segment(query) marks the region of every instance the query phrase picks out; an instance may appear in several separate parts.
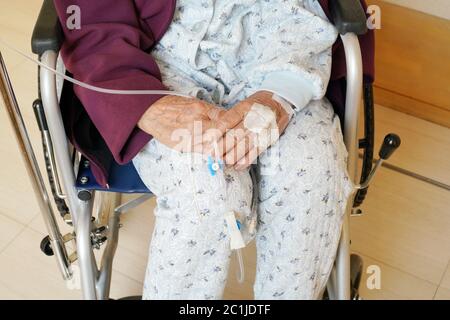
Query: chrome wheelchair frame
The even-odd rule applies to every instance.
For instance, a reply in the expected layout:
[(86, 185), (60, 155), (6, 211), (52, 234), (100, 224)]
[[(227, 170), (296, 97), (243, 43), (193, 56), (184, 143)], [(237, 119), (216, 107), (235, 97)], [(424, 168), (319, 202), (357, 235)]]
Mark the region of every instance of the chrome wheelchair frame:
[[(53, 197), (64, 221), (73, 227), (73, 232), (63, 236), (58, 226), (57, 219), (31, 144), (8, 74), (6, 67), (0, 52), (0, 91), (3, 98), (43, 216), (49, 235), (41, 244), (41, 249), (48, 255), (54, 255), (65, 281), (73, 276), (73, 265), (76, 260), (80, 271), (82, 292), (85, 299), (109, 299), (113, 260), (118, 241), (121, 214), (151, 198), (152, 194), (146, 194), (128, 203), (120, 204), (120, 194), (94, 191), (82, 194), (76, 186), (78, 168), (84, 164), (80, 162), (80, 156), (69, 143), (65, 131), (57, 95), (56, 76), (51, 72), (43, 68), (39, 69), (39, 98), (34, 105), (38, 124), (42, 135), (47, 171)], [(400, 144), (399, 138), (392, 134), (387, 136), (383, 144), (377, 164), (372, 169), (373, 135), (365, 138), (369, 155), (364, 164), (365, 168), (361, 179), (358, 174), (357, 167), (360, 144), (358, 137), (358, 129), (363, 89), (363, 72), (361, 52), (357, 34), (361, 34), (366, 29), (366, 17), (359, 0), (335, 1), (337, 6), (334, 11), (345, 50), (347, 66), (347, 88), (344, 125), (344, 138), (348, 153), (348, 171), (356, 186), (355, 193), (361, 190), (365, 192), (375, 172)], [(358, 214), (353, 201), (349, 202), (342, 229), (342, 233), (334, 267), (327, 286), (327, 294), (330, 299), (350, 300), (358, 298), (357, 291), (362, 270), (362, 260), (356, 256), (351, 257), (349, 223), (350, 216)], [(41, 62), (56, 70), (59, 49), (62, 38), (58, 20), (51, 0), (45, 0), (37, 23), (44, 23), (44, 39), (49, 41), (44, 46), (45, 50), (33, 50), (39, 54)], [(105, 243), (105, 248), (99, 268), (94, 255), (94, 250)], [(76, 244), (76, 250), (70, 255), (67, 250), (66, 243), (73, 240)], [(357, 9), (348, 11), (349, 5)], [(373, 100), (367, 104), (373, 108)]]

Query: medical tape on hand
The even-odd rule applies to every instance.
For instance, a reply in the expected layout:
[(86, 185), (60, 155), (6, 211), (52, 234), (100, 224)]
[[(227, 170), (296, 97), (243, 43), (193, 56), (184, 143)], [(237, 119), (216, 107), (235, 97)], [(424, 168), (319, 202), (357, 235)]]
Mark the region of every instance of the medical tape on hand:
[(258, 103), (254, 103), (244, 119), (244, 127), (248, 130), (256, 134), (256, 139), (255, 144), (262, 149), (266, 149), (274, 143), (279, 139), (279, 132), (275, 112), (269, 107)]

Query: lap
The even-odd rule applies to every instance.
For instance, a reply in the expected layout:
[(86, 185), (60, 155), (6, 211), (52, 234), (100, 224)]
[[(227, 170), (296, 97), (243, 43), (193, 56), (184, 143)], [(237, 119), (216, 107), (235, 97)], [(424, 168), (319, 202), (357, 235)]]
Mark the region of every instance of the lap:
[[(297, 199), (303, 198), (313, 191), (336, 180), (347, 179), (346, 166), (347, 153), (343, 141), (339, 120), (334, 114), (332, 107), (326, 100), (312, 102), (294, 117), (284, 133), (276, 144), (260, 156), (258, 161), (259, 183), (259, 197), (263, 205), (271, 204), (275, 205), (288, 198)], [(213, 210), (212, 207), (221, 207), (225, 210), (235, 210), (242, 213), (244, 220), (254, 221), (256, 218), (251, 215), (251, 201), (253, 193), (252, 182), (248, 171), (239, 172), (229, 168), (225, 170), (222, 183), (219, 176), (213, 177), (209, 172), (206, 157), (198, 154), (179, 153), (153, 139), (135, 158), (133, 162), (142, 180), (157, 197), (157, 205), (156, 215), (177, 220), (174, 216), (189, 215), (194, 219), (203, 216), (219, 214), (219, 210)], [(349, 188), (349, 184), (343, 187)], [(192, 210), (194, 204), (196, 209)]]
[(278, 142), (259, 157), (258, 164), (260, 174), (268, 180), (275, 181), (283, 181), (286, 177), (293, 176), (308, 176), (314, 179), (326, 172), (330, 165), (337, 163), (344, 172), (346, 171), (347, 152), (343, 140), (339, 119), (334, 113), (333, 109), (330, 103), (325, 100), (314, 101), (294, 116), (284, 133), (280, 138)]
[(233, 211), (239, 214), (239, 219), (243, 222), (252, 220), (251, 209), (251, 202), (253, 194), (253, 184), (248, 171), (238, 171), (227, 168), (221, 175), (212, 176), (209, 171), (206, 157), (199, 154), (180, 153), (167, 147), (156, 140), (151, 140), (134, 159), (133, 163), (141, 178), (146, 185), (157, 197), (157, 207), (155, 211), (155, 216), (170, 220), (174, 223), (189, 218), (194, 221), (202, 220), (207, 223), (226, 212)]
[(294, 117), (285, 132), (276, 144), (259, 158), (258, 175), (258, 187), (260, 203), (259, 210), (261, 221), (269, 222), (276, 213), (283, 209), (283, 206), (295, 206), (297, 210), (291, 211), (300, 214), (305, 214), (323, 200), (331, 203), (345, 202), (346, 198), (350, 193), (352, 187), (346, 170), (347, 152), (343, 140), (339, 118), (335, 115), (331, 104), (326, 100), (312, 102)]

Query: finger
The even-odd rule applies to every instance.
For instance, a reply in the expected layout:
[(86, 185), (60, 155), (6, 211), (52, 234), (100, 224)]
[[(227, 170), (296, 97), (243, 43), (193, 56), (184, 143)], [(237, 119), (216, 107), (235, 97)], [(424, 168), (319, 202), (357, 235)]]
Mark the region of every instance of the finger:
[[(220, 158), (228, 151), (234, 147), (245, 135), (241, 131), (245, 131), (243, 122), (247, 109), (246, 104), (239, 104), (232, 109), (222, 112), (225, 110), (215, 111), (211, 111), (210, 117), (211, 117), (214, 124), (213, 126), (216, 130), (209, 132), (205, 137), (206, 144), (211, 144), (216, 141), (220, 151), (214, 156)], [(223, 138), (226, 134), (228, 135), (226, 139)]]
[(213, 121), (205, 121), (204, 124), (203, 131), (201, 139), (202, 144), (204, 149), (204, 153), (209, 155), (213, 155), (214, 152), (213, 147), (217, 144), (217, 140), (224, 135), (224, 131), (216, 127), (216, 123)]
[(218, 151), (219, 153), (215, 156), (219, 157), (223, 157), (240, 143), (250, 132), (245, 128), (243, 123), (239, 123), (237, 126), (232, 129), (227, 131), (225, 135), (221, 137), (217, 143), (218, 147)]
[[(240, 132), (243, 130), (231, 129), (231, 130), (224, 127), (218, 127), (216, 122), (210, 121), (205, 127), (203, 138), (204, 145), (205, 149), (209, 150), (209, 154), (217, 158), (221, 158), (230, 148), (235, 145), (234, 139), (240, 140), (245, 134)], [(238, 134), (238, 136), (234, 137), (233, 134), (234, 133)], [(223, 138), (227, 135), (227, 141)], [(227, 149), (226, 144), (230, 146)]]
[(244, 137), (240, 142), (236, 144), (234, 148), (233, 148), (225, 154), (224, 159), (226, 164), (230, 166), (233, 166), (237, 164), (239, 160), (240, 160), (245, 157), (245, 156), (249, 151), (255, 147), (255, 139), (254, 134), (248, 134), (244, 136)]
[(203, 140), (205, 145), (212, 145), (222, 139), (225, 134), (229, 128), (223, 123), (224, 122), (211, 120), (212, 121), (207, 121), (205, 124), (203, 135)]
[(225, 153), (223, 144), (224, 142), (223, 138), (226, 131), (222, 129), (216, 127), (216, 122), (212, 121), (203, 121), (203, 132), (201, 137), (197, 140), (201, 146), (196, 146), (202, 149), (202, 153), (205, 154), (210, 155), (218, 159), (222, 159), (223, 154)]
[(234, 167), (235, 170), (240, 171), (244, 170), (248, 168), (253, 164), (257, 162), (256, 161), (261, 152), (260, 151), (258, 147), (253, 147), (245, 156), (237, 162), (237, 163)]

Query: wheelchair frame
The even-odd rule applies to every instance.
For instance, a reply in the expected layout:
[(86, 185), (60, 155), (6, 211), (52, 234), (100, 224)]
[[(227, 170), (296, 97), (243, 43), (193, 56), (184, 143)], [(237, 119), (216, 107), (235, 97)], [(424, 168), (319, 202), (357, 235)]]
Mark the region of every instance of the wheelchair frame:
[[(0, 51), (0, 89), (26, 165), (49, 235), (49, 245), (65, 280), (69, 280), (73, 275), (73, 263), (77, 260), (81, 278), (81, 286), (84, 299), (109, 299), (113, 259), (118, 241), (121, 214), (152, 197), (150, 193), (120, 206), (120, 194), (92, 191), (92, 196), (81, 200), (76, 185), (76, 174), (79, 164), (79, 156), (67, 140), (60, 110), (56, 86), (56, 75), (44, 68), (39, 68), (39, 93), (42, 103), (37, 102), (34, 106), (42, 135), (47, 167), (47, 172), (55, 201), (65, 222), (73, 226), (73, 232), (65, 236), (61, 234), (47, 190), (40, 170), (2, 57)], [(380, 159), (372, 173), (372, 158), (370, 158), (369, 170), (361, 178), (367, 182), (360, 185), (357, 170), (357, 163), (359, 155), (358, 125), (363, 87), (363, 72), (361, 52), (357, 34), (361, 34), (366, 27), (366, 17), (362, 9), (350, 15), (351, 21), (345, 20), (348, 6), (360, 6), (359, 0), (351, 0), (335, 10), (336, 18), (341, 20), (338, 27), (345, 51), (347, 67), (347, 88), (344, 125), (344, 139), (348, 152), (348, 173), (357, 187), (354, 191), (366, 189), (375, 171), (384, 159)], [(342, 233), (334, 267), (327, 286), (328, 297), (332, 299), (349, 300), (352, 294), (351, 281), (350, 241), (349, 220), (353, 212), (353, 201), (349, 201), (342, 229)], [(56, 70), (59, 48), (62, 39), (50, 29), (52, 36), (46, 50), (40, 53), (41, 62)], [(41, 12), (40, 19), (52, 19), (54, 24), (55, 15), (52, 0), (45, 0)], [(106, 244), (99, 269), (93, 251), (105, 242)], [(66, 248), (66, 243), (72, 240), (76, 241), (76, 251), (69, 255)], [(373, 155), (373, 136), (370, 143)], [(353, 29), (351, 23), (357, 24)], [(68, 207), (64, 209), (66, 202)]]

